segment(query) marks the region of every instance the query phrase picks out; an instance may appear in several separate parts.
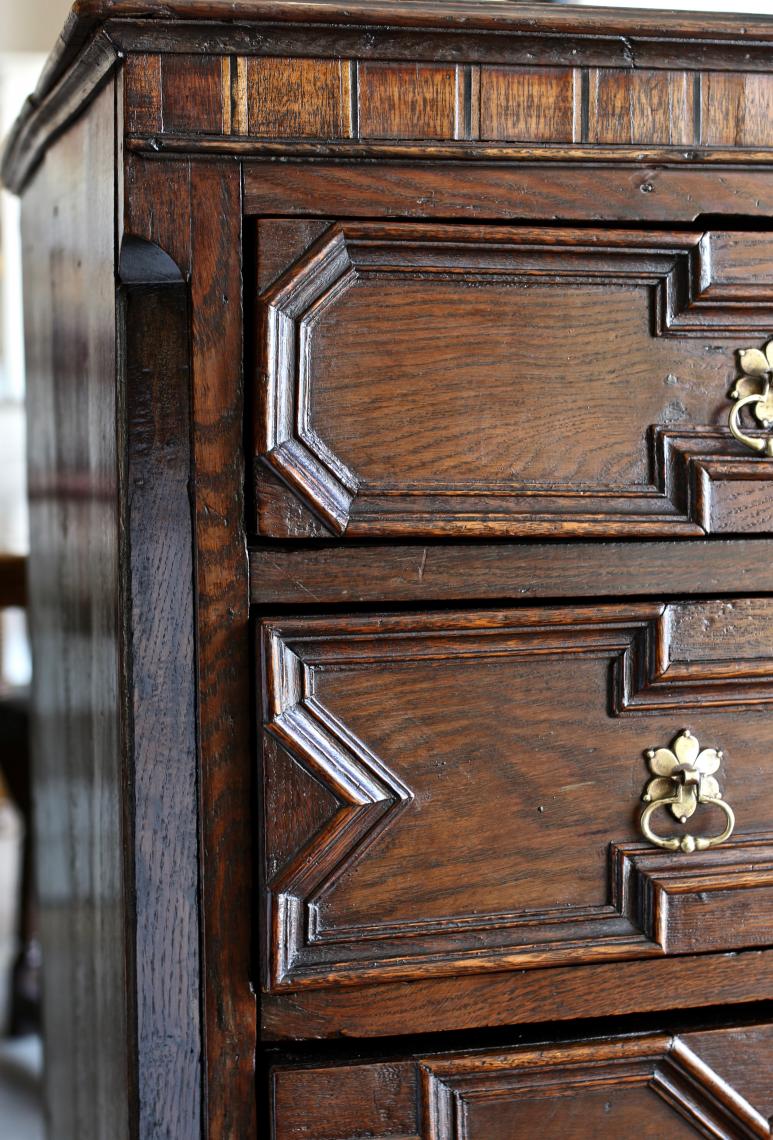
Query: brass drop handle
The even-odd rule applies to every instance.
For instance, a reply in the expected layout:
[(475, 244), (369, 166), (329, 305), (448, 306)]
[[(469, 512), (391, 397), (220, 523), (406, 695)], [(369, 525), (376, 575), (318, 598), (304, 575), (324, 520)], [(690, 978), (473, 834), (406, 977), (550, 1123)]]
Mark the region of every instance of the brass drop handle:
[(752, 408), (756, 419), (766, 429), (773, 428), (773, 392), (770, 387), (773, 376), (773, 338), (761, 350), (752, 348), (739, 351), (739, 362), (742, 373), (729, 396), (735, 401), (729, 415), (729, 427), (734, 437), (747, 447), (768, 457), (773, 457), (773, 435), (766, 438), (747, 435), (741, 428), (740, 413), (744, 407)]
[[(689, 853), (715, 847), (726, 841), (734, 831), (735, 817), (731, 808), (721, 797), (719, 785), (714, 775), (720, 767), (723, 753), (714, 749), (701, 749), (697, 740), (686, 728), (673, 742), (670, 748), (649, 749), (646, 754), (649, 767), (654, 777), (648, 783), (642, 798), (646, 805), (639, 820), (642, 832), (649, 842), (664, 849)], [(719, 808), (725, 815), (725, 828), (720, 834), (709, 837), (691, 835), (663, 837), (652, 830), (651, 818), (660, 808), (669, 809), (674, 816), (685, 824), (700, 804), (712, 805)]]

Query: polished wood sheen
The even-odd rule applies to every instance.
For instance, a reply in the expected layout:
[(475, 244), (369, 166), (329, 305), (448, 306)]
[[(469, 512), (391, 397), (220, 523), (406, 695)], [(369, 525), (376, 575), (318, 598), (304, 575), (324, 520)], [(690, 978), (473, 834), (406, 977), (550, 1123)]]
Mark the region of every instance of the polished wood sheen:
[[(214, 136), (249, 136), (254, 139), (393, 140), (426, 144), (454, 140), (488, 144), (524, 143), (641, 145), (666, 148), (702, 145), (757, 150), (773, 146), (770, 118), (773, 84), (770, 75), (626, 69), (589, 67), (538, 68), (477, 65), (468, 67), (426, 61), (418, 64), (378, 61), (228, 58), (210, 57), (197, 68), (198, 101), (194, 105), (176, 80), (181, 65), (175, 58), (147, 55), (142, 63), (152, 74), (160, 65), (163, 76), (155, 118), (138, 116), (131, 87), (128, 91), (127, 117), (135, 127), (135, 146), (152, 131), (155, 146), (173, 145), (175, 134)], [(135, 96), (145, 108), (142, 83)], [(230, 102), (231, 113), (220, 112)]]
[[(765, 233), (702, 233), (337, 223), (298, 256), (306, 230), (259, 228), (258, 263), (281, 264), (278, 244), (291, 266), (259, 296), (256, 454), (257, 531), (277, 537), (315, 533), (283, 517), (263, 474), (270, 467), (332, 534), (363, 535), (528, 534), (663, 535), (765, 529), (771, 520), (758, 504), (734, 524), (728, 519), (727, 483), (739, 478), (732, 465), (746, 458), (725, 427), (735, 362), (728, 337), (759, 338), (773, 321), (773, 244)], [(745, 461), (746, 478), (770, 478), (771, 464)]]
[[(522, 1137), (770, 1137), (773, 987), (773, 639), (773, 463), (740, 444), (727, 427), (741, 351), (773, 338), (773, 20), (498, 2), (370, 0), (79, 0), (5, 148), (1, 176), (23, 198), (32, 524), (28, 593), (35, 660), (34, 717), (50, 1120), (55, 1140), (507, 1140)], [(646, 841), (640, 824), (651, 749), (670, 745), (686, 729), (723, 756), (717, 778), (736, 825), (719, 847), (673, 852)], [(661, 808), (651, 823), (661, 837), (717, 837), (726, 817), (709, 801), (685, 824)]]
[(526, 1140), (537, 1135), (585, 1140), (592, 1135), (621, 1137), (627, 1135), (659, 1140), (663, 1137), (770, 1137), (770, 1088), (755, 1075), (767, 1068), (773, 1036), (770, 1024), (740, 1030), (611, 1038), (498, 1052), (420, 1056), (410, 1061), (274, 1069), (272, 1087), (277, 1139), (333, 1140), (365, 1125), (370, 1136), (399, 1136), (403, 1140)]
[[(121, 632), (118, 618), (120, 543), (117, 465), (114, 258), (114, 88), (107, 85), (90, 113), (49, 152), (47, 164), (28, 189), (22, 216), (24, 259), (30, 503), (29, 611), (35, 669), (32, 699), (36, 857), (40, 935), (46, 956), (43, 1013), (48, 1045), (45, 1076), (47, 1102), (62, 1137), (129, 1139), (131, 1106), (127, 1077), (134, 1033), (125, 999), (128, 983), (124, 936), (126, 822), (122, 807), (125, 744), (121, 694)], [(87, 162), (90, 170), (90, 200), (83, 195), (79, 179)], [(51, 272), (51, 250), (56, 249), (56, 275)]]
[[(321, 786), (325, 798), (289, 851), (284, 821), (297, 791), (275, 792), (264, 822), (270, 911), (266, 929), (266, 979), (269, 989), (534, 966), (767, 944), (772, 928), (769, 820), (771, 804), (760, 783), (773, 738), (768, 731), (773, 663), (759, 636), (773, 618), (768, 602), (737, 602), (550, 609), (264, 623), (265, 731), (294, 760), (292, 782), (307, 772), (304, 798), (315, 803)], [(665, 743), (685, 723), (726, 753), (726, 791), (740, 823), (717, 871), (706, 856), (697, 882), (689, 859), (623, 851), (637, 837), (646, 748)], [(649, 915), (654, 903), (630, 900), (628, 860), (642, 876), (644, 857), (649, 879), (670, 877), (656, 918)], [(719, 890), (727, 901), (727, 926), (718, 931), (707, 916), (706, 892)], [(281, 788), (289, 761), (272, 747), (265, 758), (267, 780)], [(766, 852), (747, 853), (743, 838), (760, 833), (769, 836)], [(717, 831), (712, 808), (687, 829)], [(672, 819), (670, 832), (685, 831)]]

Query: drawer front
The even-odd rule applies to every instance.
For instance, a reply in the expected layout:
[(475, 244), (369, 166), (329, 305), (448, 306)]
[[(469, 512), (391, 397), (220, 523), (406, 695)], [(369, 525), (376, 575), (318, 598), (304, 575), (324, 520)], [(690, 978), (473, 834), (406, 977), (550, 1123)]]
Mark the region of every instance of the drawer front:
[[(768, 769), (773, 742), (772, 601), (746, 598), (730, 602), (644, 603), (500, 611), (266, 620), (260, 627), (263, 691), (264, 987), (270, 992), (586, 963), (763, 947), (773, 941), (773, 796)], [(722, 838), (733, 821), (735, 830), (720, 845), (701, 850), (704, 839)], [(677, 850), (654, 846), (662, 836)]]
[[(773, 462), (734, 440), (727, 426), (742, 348), (763, 348), (773, 331), (773, 236), (751, 233), (498, 227), (264, 220), (258, 226), (259, 317), (255, 439), (256, 530), (272, 536), (523, 535), (692, 535), (773, 530)], [(765, 434), (752, 406), (739, 411), (739, 427), (756, 439)]]
[(770, 1078), (773, 1067), (773, 1026), (756, 1025), (721, 1030), (597, 1039), (566, 1044), (418, 1057), (382, 1062), (297, 1068), (278, 1067), (272, 1072), (273, 1140), (338, 1140), (342, 1137), (369, 1137), (375, 1140), (531, 1140), (538, 1135), (548, 1140), (618, 1140), (629, 1135), (640, 1140), (708, 1136), (729, 1140), (769, 1137), (773, 1100)]

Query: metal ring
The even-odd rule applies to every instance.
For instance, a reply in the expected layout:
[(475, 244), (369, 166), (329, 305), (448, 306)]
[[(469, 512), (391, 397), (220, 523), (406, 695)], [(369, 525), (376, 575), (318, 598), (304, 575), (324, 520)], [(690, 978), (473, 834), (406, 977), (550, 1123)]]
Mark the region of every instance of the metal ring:
[(719, 798), (699, 799), (700, 803), (718, 806), (724, 813), (727, 821), (724, 831), (716, 837), (697, 837), (687, 834), (682, 837), (660, 837), (650, 827), (649, 819), (658, 808), (672, 805), (680, 802), (678, 796), (653, 800), (641, 813), (640, 824), (642, 832), (650, 842), (664, 849), (673, 851), (680, 850), (686, 853), (703, 850), (720, 845), (728, 839), (734, 830), (735, 818), (733, 811), (725, 801)]
[(734, 437), (741, 443), (753, 450), (764, 454), (769, 457), (773, 457), (773, 437), (763, 438), (750, 436), (744, 433), (740, 426), (740, 412), (745, 406), (758, 405), (764, 401), (766, 396), (756, 393), (738, 399), (734, 404), (729, 415), (729, 427)]

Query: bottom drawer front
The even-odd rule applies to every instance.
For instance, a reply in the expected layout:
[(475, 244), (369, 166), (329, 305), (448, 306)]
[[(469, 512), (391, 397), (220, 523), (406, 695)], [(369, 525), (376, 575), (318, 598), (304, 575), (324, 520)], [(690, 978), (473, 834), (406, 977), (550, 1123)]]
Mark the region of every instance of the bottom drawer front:
[(704, 1136), (731, 1138), (771, 1136), (768, 1118), (773, 1111), (773, 1026), (759, 1026), (675, 1035), (655, 1034), (488, 1052), (475, 1052), (419, 1057), (392, 1062), (275, 1069), (272, 1075), (274, 1140), (337, 1140), (354, 1136), (399, 1140), (559, 1140), (617, 1140), (629, 1136), (642, 1140)]
[[(265, 621), (262, 627), (264, 710), (265, 989), (271, 992), (652, 956), (757, 947), (773, 941), (773, 790), (767, 769), (773, 745), (773, 601), (750, 599), (729, 602), (663, 603)], [(686, 848), (665, 851), (645, 841), (641, 831), (642, 793), (676, 787), (686, 814), (666, 797), (651, 820), (652, 831)], [(723, 846), (702, 851), (703, 841), (721, 835), (731, 817), (736, 829)], [(664, 758), (670, 756), (675, 776), (662, 778)], [(700, 803), (697, 788), (715, 797)]]

